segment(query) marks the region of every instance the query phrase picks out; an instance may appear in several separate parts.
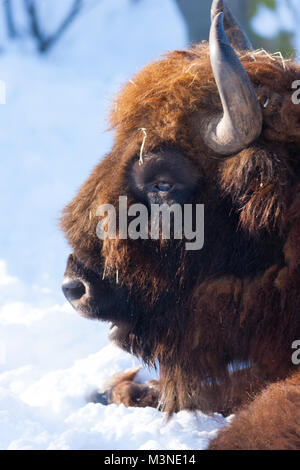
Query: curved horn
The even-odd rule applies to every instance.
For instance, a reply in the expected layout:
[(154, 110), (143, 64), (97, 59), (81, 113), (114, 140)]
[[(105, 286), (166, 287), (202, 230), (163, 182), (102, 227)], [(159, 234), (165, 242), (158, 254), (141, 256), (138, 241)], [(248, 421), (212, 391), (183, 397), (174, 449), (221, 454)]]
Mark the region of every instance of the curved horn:
[(245, 32), (232, 13), (225, 0), (213, 0), (211, 10), (211, 22), (218, 14), (218, 13), (224, 12), (224, 25), (227, 36), (232, 46), (239, 51), (254, 50), (250, 40)]
[(231, 45), (230, 45), (224, 30), (223, 19), (225, 14), (219, 13), (214, 19), (211, 27), (209, 43), (211, 64), (218, 89), (223, 109), (223, 114), (213, 117), (210, 121), (202, 126), (202, 135), (206, 145), (219, 154), (227, 155), (236, 153), (246, 147), (260, 135), (262, 127), (262, 112), (253, 86), (244, 68)]

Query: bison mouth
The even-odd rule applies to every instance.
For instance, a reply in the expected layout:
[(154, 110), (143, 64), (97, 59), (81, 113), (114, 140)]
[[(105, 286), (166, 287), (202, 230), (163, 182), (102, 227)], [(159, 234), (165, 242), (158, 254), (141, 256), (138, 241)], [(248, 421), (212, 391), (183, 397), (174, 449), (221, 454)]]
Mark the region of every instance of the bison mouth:
[(123, 287), (106, 279), (102, 279), (102, 274), (95, 271), (87, 267), (77, 259), (74, 255), (70, 255), (68, 261), (62, 285), (62, 290), (66, 298), (76, 311), (84, 317), (90, 319), (117, 322), (125, 316), (128, 309), (127, 302), (128, 295)]

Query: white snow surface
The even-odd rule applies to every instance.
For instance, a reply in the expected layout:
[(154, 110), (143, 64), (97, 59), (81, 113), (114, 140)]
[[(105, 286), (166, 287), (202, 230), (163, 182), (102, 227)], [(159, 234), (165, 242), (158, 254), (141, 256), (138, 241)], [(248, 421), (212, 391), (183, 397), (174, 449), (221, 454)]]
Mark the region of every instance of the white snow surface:
[[(40, 300), (33, 302), (6, 299), (0, 306), (0, 449), (92, 449), (119, 450), (124, 449), (171, 450), (205, 449), (209, 441), (228, 422), (220, 415), (207, 416), (199, 412), (195, 414), (185, 411), (179, 412), (168, 421), (165, 414), (153, 408), (130, 408), (114, 405), (107, 406), (87, 402), (89, 395), (96, 390), (103, 391), (106, 383), (113, 374), (139, 366), (138, 360), (109, 343), (107, 339), (108, 325), (82, 319), (65, 301), (55, 304), (49, 302), (47, 291), (43, 296), (39, 288)], [(25, 286), (7, 272), (5, 263), (0, 261), (0, 295), (5, 289), (5, 298), (18, 287), (22, 293)], [(144, 369), (138, 374), (138, 379), (143, 382), (150, 378), (155, 378), (155, 372)], [(36, 286), (31, 289), (32, 298), (35, 294)]]
[[(87, 398), (92, 391), (103, 388), (105, 383), (115, 373), (138, 366), (138, 360), (108, 343), (108, 325), (83, 319), (66, 303), (59, 289), (69, 249), (57, 227), (60, 210), (72, 197), (98, 161), (111, 148), (113, 135), (106, 132), (105, 115), (119, 86), (144, 65), (166, 51), (185, 46), (186, 34), (182, 20), (172, 0), (102, 0), (75, 22), (59, 43), (47, 57), (39, 57), (33, 53), (33, 45), (27, 41), (20, 45), (8, 44), (0, 37), (3, 48), (0, 58), (0, 80), (5, 80), (7, 93), (6, 104), (0, 106), (0, 195), (1, 217), (0, 244), (0, 449), (205, 449), (209, 441), (228, 422), (220, 415), (208, 416), (181, 411), (168, 421), (163, 413), (151, 408), (143, 409), (88, 403)], [(62, 1), (51, 0), (51, 10), (47, 14), (46, 1), (42, 0), (44, 12), (54, 23), (61, 9)], [(142, 369), (138, 378), (143, 381), (155, 376), (155, 372)]]

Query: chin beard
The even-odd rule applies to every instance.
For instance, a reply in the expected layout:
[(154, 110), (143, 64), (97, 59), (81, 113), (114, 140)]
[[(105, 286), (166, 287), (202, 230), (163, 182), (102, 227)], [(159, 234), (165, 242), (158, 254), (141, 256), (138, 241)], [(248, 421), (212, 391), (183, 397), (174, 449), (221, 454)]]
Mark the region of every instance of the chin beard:
[(123, 323), (119, 323), (111, 322), (110, 327), (109, 340), (122, 349), (129, 353), (134, 354), (133, 347), (134, 334), (132, 332), (132, 328), (129, 324)]
[(135, 332), (133, 326), (128, 323), (119, 323), (111, 322), (110, 328), (109, 339), (117, 346), (123, 350), (138, 357), (148, 364), (154, 364), (155, 361), (153, 353), (149, 345), (144, 342), (142, 337)]

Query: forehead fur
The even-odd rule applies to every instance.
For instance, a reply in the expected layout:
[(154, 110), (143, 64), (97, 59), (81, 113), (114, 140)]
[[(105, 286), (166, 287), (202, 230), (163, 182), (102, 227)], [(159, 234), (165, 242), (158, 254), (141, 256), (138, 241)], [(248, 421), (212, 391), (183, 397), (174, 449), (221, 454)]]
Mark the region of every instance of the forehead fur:
[[(248, 53), (240, 58), (254, 86), (262, 108), (263, 118), (262, 136), (248, 148), (224, 161), (207, 148), (201, 138), (201, 122), (217, 112), (221, 112), (221, 104), (210, 64), (209, 49), (205, 43), (187, 51), (175, 51), (158, 61), (151, 63), (126, 84), (117, 97), (110, 115), (111, 127), (115, 129), (115, 139), (113, 149), (97, 166), (71, 203), (65, 207), (61, 225), (73, 248), (99, 252), (100, 247), (95, 228), (97, 222), (96, 211), (99, 204), (106, 203), (117, 204), (119, 195), (128, 194), (127, 179), (128, 163), (138, 156), (144, 139), (144, 152), (150, 151), (163, 144), (173, 145), (182, 150), (185, 155), (194, 161), (200, 170), (227, 194), (234, 195), (240, 206), (240, 217), (244, 227), (255, 229), (258, 220), (262, 221), (261, 227), (265, 227), (284, 212), (286, 197), (283, 193), (288, 191), (290, 153), (285, 144), (300, 145), (300, 107), (292, 103), (292, 83), (300, 78), (300, 68), (294, 62), (287, 62), (259, 51)], [(115, 248), (110, 242), (109, 252), (113, 252)], [(269, 205), (263, 204), (268, 199)]]
[[(115, 101), (110, 117), (111, 127), (116, 129), (116, 144), (120, 143), (124, 144), (124, 139), (136, 136), (139, 143), (143, 138), (142, 132), (138, 130), (145, 127), (148, 136), (147, 144), (152, 147), (162, 142), (168, 142), (188, 148), (194, 145), (198, 149), (202, 147), (199, 135), (199, 129), (193, 129), (192, 116), (198, 116), (199, 122), (210, 115), (221, 111), (221, 105), (210, 63), (208, 44), (201, 44), (187, 51), (177, 51), (170, 53), (162, 59), (147, 66), (131, 80), (127, 83)], [(300, 78), (300, 68), (291, 62), (284, 61), (279, 58), (260, 51), (239, 56), (250, 78), (256, 89), (258, 97), (262, 104), (266, 135), (269, 139), (287, 141), (291, 135), (299, 141), (299, 113), (297, 107), (291, 101), (293, 91), (292, 86), (293, 81)], [(275, 118), (279, 111), (280, 122)], [(268, 99), (269, 106), (264, 107)]]

